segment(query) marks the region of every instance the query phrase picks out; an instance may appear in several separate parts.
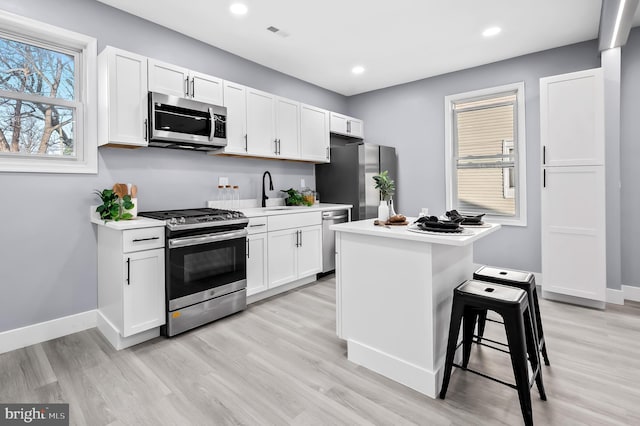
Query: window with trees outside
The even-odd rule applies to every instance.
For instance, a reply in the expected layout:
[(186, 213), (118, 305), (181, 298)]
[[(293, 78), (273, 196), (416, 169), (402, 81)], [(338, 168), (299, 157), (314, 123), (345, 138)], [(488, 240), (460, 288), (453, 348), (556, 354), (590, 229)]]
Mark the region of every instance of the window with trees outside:
[(524, 109), (524, 83), (518, 83), (504, 86), (449, 96), (445, 97), (446, 121), (446, 156), (447, 210), (455, 209), (462, 213), (477, 214), (484, 213), (487, 220), (497, 223), (526, 226), (525, 146)]
[(95, 68), (96, 48), (95, 39), (5, 12), (0, 12), (0, 171), (18, 171), (80, 173), (97, 173), (97, 165)]

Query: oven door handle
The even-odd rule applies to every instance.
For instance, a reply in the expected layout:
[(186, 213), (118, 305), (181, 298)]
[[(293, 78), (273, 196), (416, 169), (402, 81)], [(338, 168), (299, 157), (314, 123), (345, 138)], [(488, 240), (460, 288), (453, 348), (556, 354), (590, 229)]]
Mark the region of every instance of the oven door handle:
[(223, 233), (214, 233), (191, 237), (186, 237), (171, 239), (168, 242), (170, 249), (175, 248), (198, 245), (246, 237), (248, 233), (247, 233), (246, 229), (236, 231)]

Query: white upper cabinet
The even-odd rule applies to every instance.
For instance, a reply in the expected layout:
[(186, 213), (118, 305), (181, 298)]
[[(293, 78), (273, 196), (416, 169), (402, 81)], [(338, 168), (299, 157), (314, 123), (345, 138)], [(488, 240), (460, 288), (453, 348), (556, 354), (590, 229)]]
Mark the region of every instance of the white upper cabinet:
[(300, 140), (301, 158), (305, 160), (317, 162), (329, 162), (329, 148), (330, 144), (329, 121), (330, 112), (310, 105), (301, 104), (300, 123)]
[(227, 109), (227, 145), (223, 152), (233, 154), (248, 154), (248, 149), (246, 125), (246, 90), (245, 86), (224, 80), (224, 105)]
[(147, 58), (142, 56), (111, 47), (107, 47), (98, 55), (99, 93), (99, 115), (98, 126), (100, 146), (105, 145), (140, 147), (148, 145), (147, 136), (148, 109), (147, 98)]
[(331, 111), (330, 122), (330, 129), (331, 133), (358, 138), (364, 138), (363, 125), (363, 121), (355, 118), (332, 112)]
[(215, 105), (223, 105), (223, 83), (222, 79), (204, 74), (171, 64), (166, 63), (153, 59), (149, 59), (149, 91), (191, 99)]
[(276, 136), (277, 141), (276, 144), (277, 151), (276, 155), (285, 158), (300, 159), (300, 102), (278, 97), (275, 100)]
[(540, 78), (540, 91), (541, 113), (540, 121), (542, 153), (542, 161), (544, 166), (592, 165), (604, 165), (604, 87), (602, 69), (593, 69), (583, 71), (548, 77)]
[(247, 145), (249, 153), (256, 156), (273, 157), (277, 154), (277, 146), (275, 134), (275, 124), (274, 95), (251, 88), (246, 88)]

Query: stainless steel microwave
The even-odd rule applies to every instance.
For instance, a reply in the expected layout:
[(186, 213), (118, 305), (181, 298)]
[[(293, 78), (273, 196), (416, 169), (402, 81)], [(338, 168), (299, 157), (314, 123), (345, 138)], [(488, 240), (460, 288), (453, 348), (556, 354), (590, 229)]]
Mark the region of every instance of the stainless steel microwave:
[(224, 148), (227, 144), (226, 133), (226, 119), (227, 111), (226, 107), (207, 104), (202, 102), (154, 92), (149, 92), (149, 146), (206, 151), (216, 151)]

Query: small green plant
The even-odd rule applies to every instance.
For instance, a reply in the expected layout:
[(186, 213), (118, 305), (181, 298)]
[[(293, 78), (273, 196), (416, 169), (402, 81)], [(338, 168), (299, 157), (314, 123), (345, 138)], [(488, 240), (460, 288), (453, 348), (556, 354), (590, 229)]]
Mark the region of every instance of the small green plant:
[(377, 175), (373, 176), (375, 183), (375, 188), (379, 190), (382, 200), (388, 200), (394, 193), (395, 189), (395, 184), (394, 180), (390, 179), (388, 175), (388, 171), (386, 170)]
[(302, 194), (298, 191), (292, 188), (286, 190), (280, 190), (288, 194), (288, 197), (284, 199), (287, 206), (297, 206), (304, 205), (309, 206), (313, 205), (313, 201), (310, 201), (304, 198)]
[(131, 200), (130, 195), (125, 195), (121, 200), (113, 190), (109, 189), (105, 189), (101, 191), (95, 190), (94, 192), (101, 200), (103, 204), (98, 206), (95, 211), (100, 214), (100, 218), (104, 220), (113, 220), (115, 221), (131, 219), (133, 217), (132, 214), (125, 211), (133, 208), (134, 204)]

